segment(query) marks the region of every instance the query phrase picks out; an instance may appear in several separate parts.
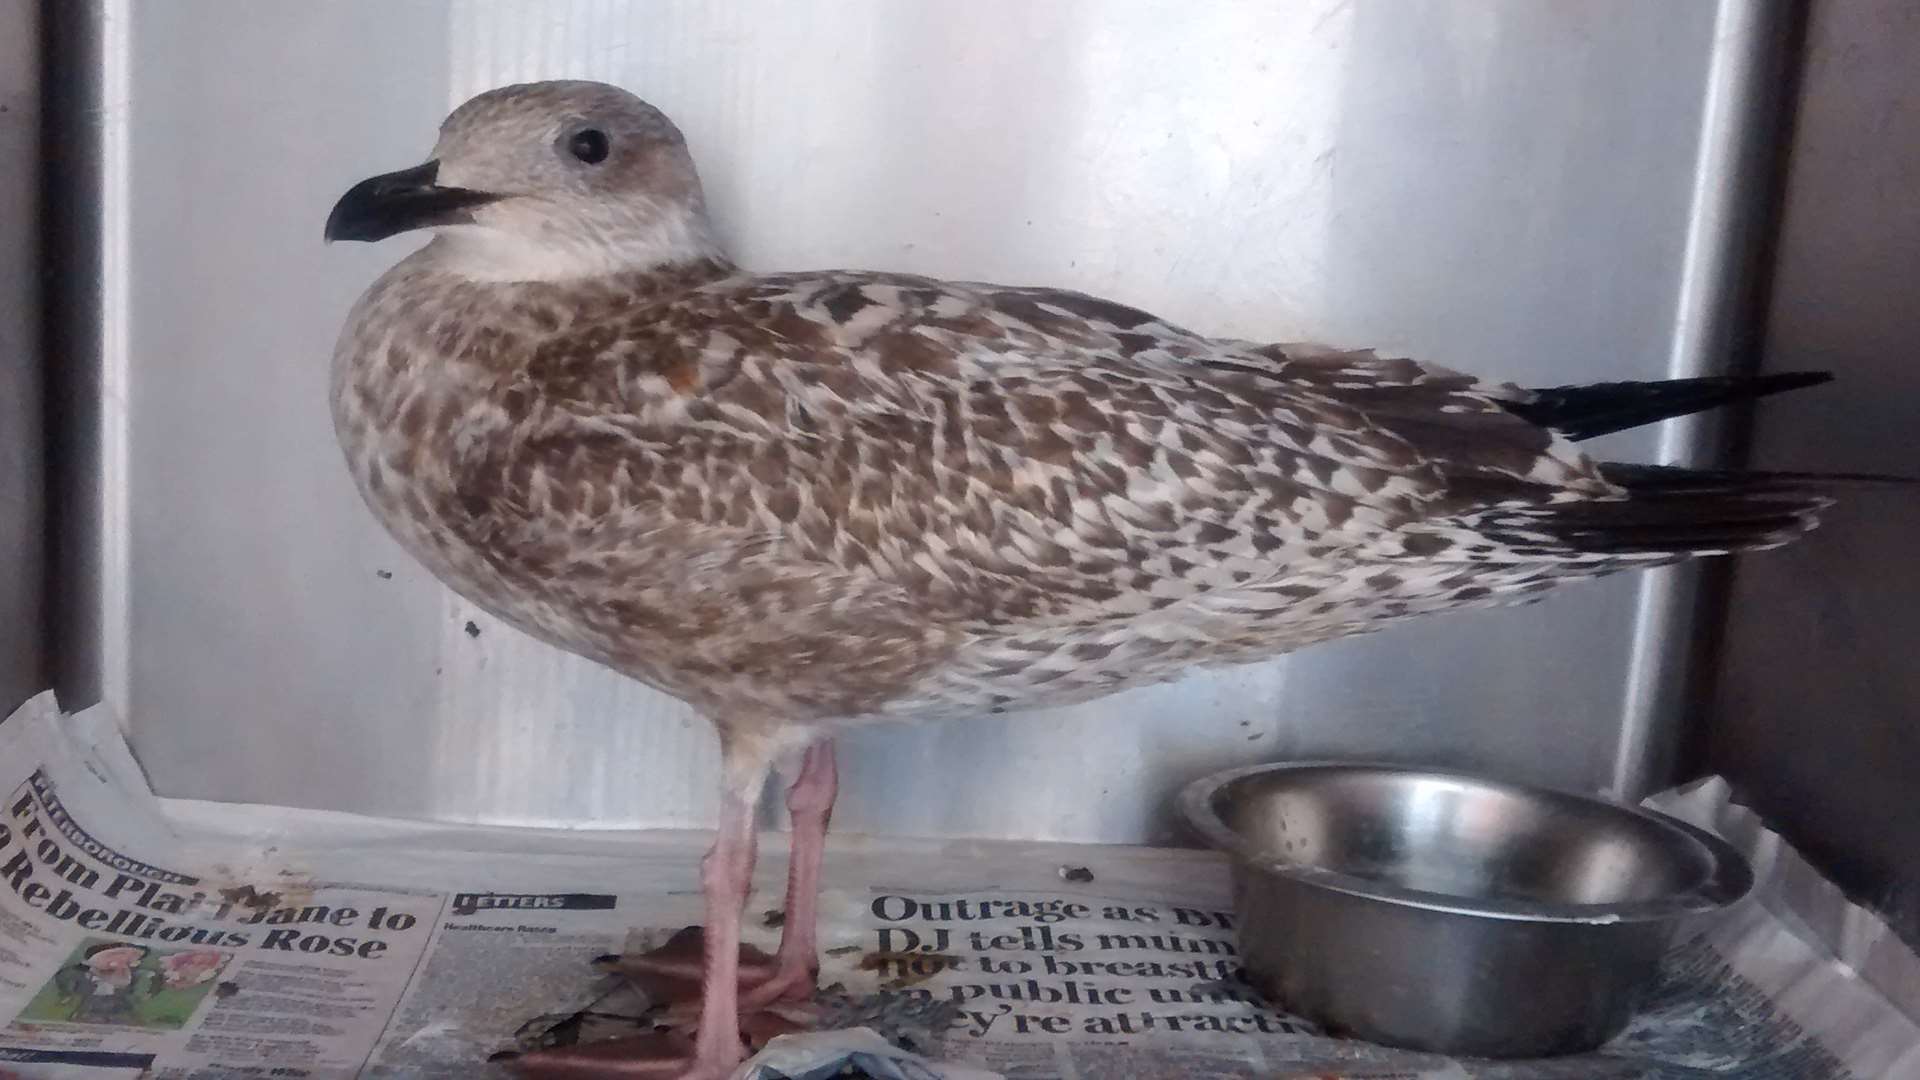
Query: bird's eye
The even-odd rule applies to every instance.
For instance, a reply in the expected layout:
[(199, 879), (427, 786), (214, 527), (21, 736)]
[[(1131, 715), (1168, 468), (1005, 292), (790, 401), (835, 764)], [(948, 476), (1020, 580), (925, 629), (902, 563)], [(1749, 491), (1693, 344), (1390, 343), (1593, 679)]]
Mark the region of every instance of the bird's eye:
[(609, 140), (605, 133), (597, 129), (587, 128), (574, 133), (568, 139), (567, 148), (573, 157), (586, 164), (598, 164), (606, 159), (610, 150)]

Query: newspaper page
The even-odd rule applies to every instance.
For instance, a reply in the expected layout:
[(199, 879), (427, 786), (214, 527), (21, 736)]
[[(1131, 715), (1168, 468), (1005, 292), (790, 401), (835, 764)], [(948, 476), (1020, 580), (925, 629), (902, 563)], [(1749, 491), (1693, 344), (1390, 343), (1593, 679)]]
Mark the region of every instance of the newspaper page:
[[(66, 717), (43, 695), (0, 728), (0, 1076), (510, 1077), (503, 1052), (646, 1030), (648, 1003), (594, 961), (626, 948), (644, 948), (700, 918), (699, 833), (539, 830), (390, 821), (322, 812), (154, 799), (110, 717), (98, 709)], [(1714, 783), (1661, 797), (1661, 809), (1720, 831), (1749, 853), (1761, 882), (1756, 898), (1678, 942), (1631, 1028), (1597, 1053), (1547, 1061), (1485, 1062), (1409, 1053), (1333, 1037), (1263, 1004), (1241, 980), (1225, 864), (1212, 853), (1087, 845), (834, 838), (821, 910), (821, 1032), (775, 1039), (739, 1076), (833, 1076), (851, 1062), (870, 1075), (962, 1080), (1256, 1077), (1441, 1078), (1920, 1079), (1920, 962), (1879, 921), (1847, 901)], [(784, 845), (769, 837), (749, 911), (747, 940), (770, 950), (778, 940)]]
[(10, 1023), (0, 1035), (0, 1066), (20, 1076), (58, 1075), (84, 1068), (91, 1074), (166, 1077), (235, 1074), (296, 1077), (350, 1075), (360, 1067), (412, 973), (442, 903), (434, 892), (285, 877), (243, 881), (181, 863), (179, 846), (145, 787), (128, 790), (131, 762), (88, 756), (61, 735), (52, 698), (43, 695), (0, 729), (0, 993)]

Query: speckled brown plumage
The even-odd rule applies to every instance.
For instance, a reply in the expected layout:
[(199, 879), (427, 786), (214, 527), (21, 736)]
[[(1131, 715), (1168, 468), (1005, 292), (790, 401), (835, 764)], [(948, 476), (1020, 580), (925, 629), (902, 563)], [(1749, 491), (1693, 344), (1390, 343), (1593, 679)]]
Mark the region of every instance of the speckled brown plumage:
[[(1591, 461), (1553, 424), (1594, 419), (1598, 399), (1575, 387), (1544, 395), (1374, 353), (1207, 338), (1125, 305), (1073, 292), (861, 272), (759, 274), (735, 268), (712, 241), (694, 168), (676, 129), (654, 110), (612, 88), (567, 82), (497, 90), (456, 111), (415, 189), (370, 180), (337, 208), (329, 232), (377, 239), (397, 213), (442, 235), (382, 277), (352, 311), (334, 359), (333, 410), (340, 439), (365, 500), (401, 543), (458, 593), (526, 632), (688, 700), (716, 722), (739, 790), (750, 793), (772, 756), (852, 724), (923, 717), (964, 717), (1082, 700), (1208, 665), (1249, 662), (1427, 613), (1515, 601), (1561, 582), (1703, 553), (1773, 545), (1810, 526), (1822, 499), (1790, 484), (1745, 486)], [(604, 162), (575, 153), (584, 124), (612, 141)]]
[(1501, 406), (1524, 392), (1373, 354), (1208, 340), (1120, 305), (1073, 293), (856, 273), (749, 275), (715, 260), (588, 283), (475, 283), (436, 273), (417, 256), (384, 277), (356, 310), (340, 352), (335, 400), (339, 428), (366, 498), (411, 550), (464, 595), (525, 630), (685, 698), (712, 715), (815, 724), (1056, 704), (1172, 676), (1194, 664), (1249, 661), (1420, 613), (1493, 602), (1629, 564), (1561, 545), (1487, 540), (1488, 521), (1549, 517), (1570, 502), (1623, 500), (1626, 494), (1568, 442)]

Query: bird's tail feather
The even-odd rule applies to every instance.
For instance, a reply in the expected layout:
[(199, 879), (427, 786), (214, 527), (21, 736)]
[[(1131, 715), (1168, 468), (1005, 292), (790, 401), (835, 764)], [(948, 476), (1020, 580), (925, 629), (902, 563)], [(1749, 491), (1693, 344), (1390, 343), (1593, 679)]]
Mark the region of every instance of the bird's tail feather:
[(1708, 409), (1829, 382), (1833, 376), (1825, 372), (1792, 372), (1749, 376), (1719, 376), (1659, 381), (1615, 382), (1533, 389), (1525, 401), (1503, 402), (1506, 409), (1524, 419), (1578, 441)]
[(1672, 466), (1607, 462), (1601, 464), (1602, 474), (1609, 481), (1633, 491), (1722, 489), (1744, 485), (1756, 488), (1793, 486), (1806, 491), (1830, 493), (1844, 489), (1878, 488), (1912, 490), (1920, 487), (1920, 477), (1873, 473), (1834, 473), (1700, 469)]
[(1572, 552), (1584, 555), (1678, 556), (1766, 549), (1782, 545), (1817, 526), (1819, 514), (1833, 504), (1830, 492), (1798, 480), (1759, 475), (1645, 471), (1645, 467), (1605, 467), (1602, 473), (1627, 491), (1626, 499), (1571, 503), (1553, 507), (1535, 525)]
[(1487, 511), (1475, 525), (1484, 537), (1519, 556), (1576, 562), (1595, 558), (1670, 561), (1676, 558), (1775, 548), (1816, 527), (1821, 513), (1833, 504), (1836, 491), (1850, 487), (1920, 487), (1918, 479), (1879, 475), (1703, 470), (1637, 464), (1603, 463), (1602, 476), (1625, 491), (1625, 498), (1558, 503)]

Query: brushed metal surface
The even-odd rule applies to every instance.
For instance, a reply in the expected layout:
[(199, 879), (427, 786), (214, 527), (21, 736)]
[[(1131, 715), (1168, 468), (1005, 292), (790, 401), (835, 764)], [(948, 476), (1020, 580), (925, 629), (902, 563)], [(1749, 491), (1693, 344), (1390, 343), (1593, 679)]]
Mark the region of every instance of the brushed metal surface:
[(108, 697), (123, 703), (126, 642), (126, 455), (124, 198), (108, 199), (107, 191), (126, 192), (124, 172), (108, 174), (108, 160), (125, 169), (125, 20), (115, 0), (78, 0), (72, 3), (42, 5), (44, 116), (61, 137), (42, 140), (45, 176), (42, 240), (43, 350), (51, 362), (44, 365), (47, 460), (47, 524), (49, 677), (62, 702), (78, 705)]
[[(1725, 272), (1716, 238), (1745, 198), (1737, 163), (1710, 151), (1720, 130), (1753, 121), (1743, 108), (1709, 109), (1729, 49), (1726, 19), (1773, 10), (1764, 0), (1675, 5), (1662, 0), (1238, 3), (1194, 7), (1165, 0), (1028, 4), (498, 2), (285, 4), (100, 2), (109, 33), (98, 77), (125, 89), (102, 123), (105, 412), (100, 424), (103, 530), (99, 687), (132, 718), (135, 747), (163, 793), (501, 822), (678, 825), (709, 821), (717, 753), (707, 727), (678, 704), (519, 637), (441, 591), (382, 535), (352, 493), (326, 423), (326, 358), (345, 307), (417, 238), (350, 250), (318, 244), (324, 211), (350, 182), (421, 155), (446, 109), (478, 89), (513, 79), (578, 75), (618, 81), (667, 110), (688, 131), (722, 229), (742, 262), (765, 269), (846, 265), (1089, 289), (1219, 334), (1368, 344), (1533, 384), (1653, 376), (1714, 366), (1716, 345), (1689, 330), (1686, 285)], [(1189, 777), (1246, 760), (1338, 754), (1462, 766), (1579, 789), (1645, 784), (1644, 754), (1623, 752), (1629, 698), (1652, 674), (1630, 663), (1636, 642), (1671, 636), (1684, 611), (1636, 623), (1648, 597), (1630, 580), (1578, 588), (1530, 609), (1458, 616), (1057, 713), (859, 734), (843, 747), (843, 828), (1113, 841), (1166, 838), (1170, 795)], [(1646, 456), (1656, 439), (1644, 431), (1602, 449)]]
[(38, 4), (30, 0), (0, 0), (0, 712), (7, 712), (44, 686), (42, 591), (44, 577), (43, 526), (43, 463), (38, 238), (39, 124)]
[(1241, 768), (1193, 782), (1180, 799), (1187, 819), (1211, 844), (1232, 854), (1238, 935), (1250, 976), (1287, 1010), (1372, 1041), (1422, 1050), (1492, 1057), (1533, 1057), (1590, 1050), (1623, 1030), (1680, 925), (1726, 909), (1750, 891), (1754, 876), (1738, 852), (1715, 836), (1663, 815), (1559, 792), (1502, 783), (1463, 773), (1327, 762)]
[[(1796, 11), (1790, 4), (1720, 4), (1713, 29), (1717, 46), (1708, 68), (1692, 204), (1676, 304), (1669, 364), (1675, 372), (1752, 370), (1751, 330), (1766, 276), (1765, 256), (1776, 222), (1770, 211), (1780, 194), (1779, 160), (1790, 102), (1786, 75), (1794, 65)], [(1696, 563), (1669, 567), (1642, 576), (1612, 789), (1619, 796), (1640, 797), (1676, 779), (1687, 735), (1679, 729), (1698, 713), (1703, 671), (1713, 661), (1687, 631), (1696, 618), (1713, 623), (1724, 617), (1723, 593), (1702, 588), (1702, 576), (1714, 572)], [(1732, 430), (1723, 411), (1668, 421), (1659, 432), (1657, 460), (1704, 467), (1724, 459)]]

